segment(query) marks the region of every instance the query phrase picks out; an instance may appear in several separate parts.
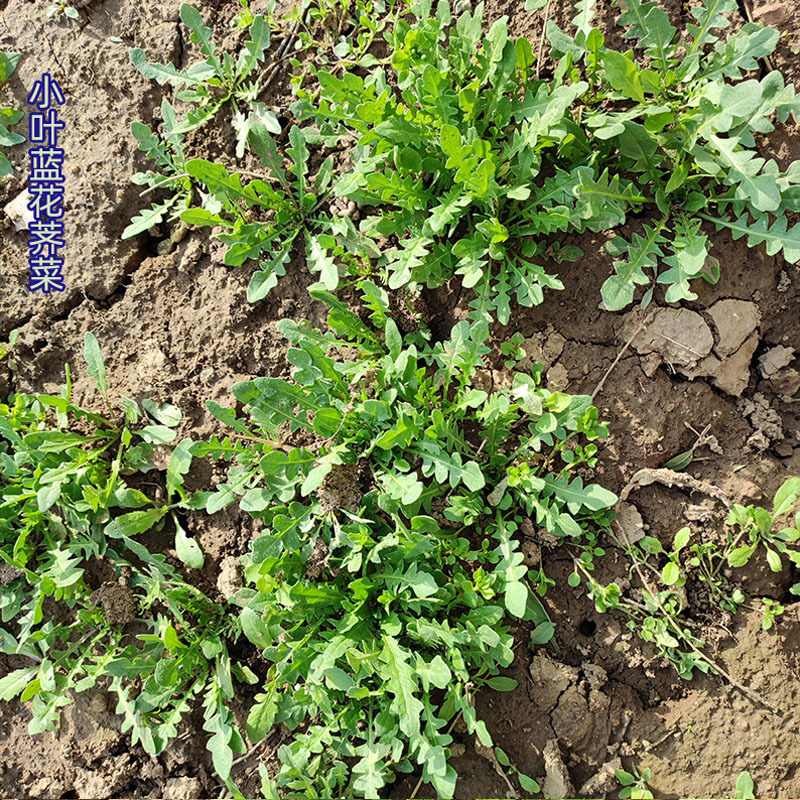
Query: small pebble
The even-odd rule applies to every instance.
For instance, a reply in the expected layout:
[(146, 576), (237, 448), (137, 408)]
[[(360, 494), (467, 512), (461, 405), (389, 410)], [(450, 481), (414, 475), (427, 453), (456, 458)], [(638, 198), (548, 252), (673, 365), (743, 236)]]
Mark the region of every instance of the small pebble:
[(92, 697), (90, 705), (91, 707), (91, 711), (95, 713), (101, 713), (107, 711), (108, 707), (108, 701), (104, 694), (97, 694)]

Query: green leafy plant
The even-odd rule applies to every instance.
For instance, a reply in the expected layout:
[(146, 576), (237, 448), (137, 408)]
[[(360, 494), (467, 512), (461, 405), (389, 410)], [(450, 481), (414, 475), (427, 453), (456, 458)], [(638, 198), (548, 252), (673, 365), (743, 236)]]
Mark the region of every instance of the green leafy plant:
[(616, 770), (616, 777), (618, 781), (623, 787), (620, 792), (619, 797), (623, 800), (627, 798), (632, 798), (632, 800), (652, 800), (653, 796), (647, 785), (651, 777), (651, 769), (645, 768), (640, 774), (637, 767), (633, 764), (631, 773), (624, 770)]
[[(251, 145), (269, 172), (268, 178), (258, 178), (243, 185), (240, 174), (230, 174), (220, 165), (201, 159), (194, 159), (186, 164), (187, 173), (207, 190), (202, 207), (188, 209), (180, 215), (184, 222), (201, 226), (222, 226), (225, 230), (217, 237), (228, 246), (224, 258), (225, 265), (238, 266), (250, 259), (260, 259), (259, 268), (252, 276), (246, 295), (251, 303), (264, 299), (285, 272), (295, 246), (304, 241), (309, 270), (319, 274), (319, 286), (331, 291), (339, 287), (340, 273), (359, 275), (369, 273), (368, 262), (363, 254), (377, 252), (371, 242), (360, 234), (349, 217), (331, 217), (321, 210), (328, 197), (333, 171), (333, 156), (326, 158), (312, 178), (309, 174), (309, 150), (304, 131), (294, 126), (289, 133), (290, 147), (286, 150), (293, 163), (286, 171), (273, 140), (266, 130), (254, 124), (250, 132)], [(268, 221), (253, 221), (250, 216), (266, 217)]]
[[(388, 38), (392, 53), (392, 76), (378, 69), (365, 79), (350, 71), (340, 78), (320, 71), (320, 98), (314, 103), (302, 93), (294, 113), (315, 119), (324, 132), (356, 137), (355, 166), (336, 181), (336, 194), (376, 210), (361, 223), (362, 230), (376, 238), (388, 237), (393, 244), (379, 262), (390, 288), (419, 285), (438, 286), (457, 273), (466, 287), (476, 287), (478, 317), (491, 310), (505, 323), (509, 319), (511, 293), (524, 305), (542, 302), (542, 286), (562, 287), (538, 262), (544, 251), (531, 237), (567, 226), (575, 199), (571, 192), (583, 172), (557, 173), (540, 188), (533, 183), (550, 148), (555, 149), (568, 138), (568, 107), (587, 88), (583, 83), (553, 86), (535, 78), (529, 68), (533, 58), (528, 42), (510, 42), (504, 21), (497, 22), (485, 39), (481, 36), (482, 4), (473, 15), (465, 12), (451, 29), (448, 5), (440, 3), (438, 17), (429, 16), (423, 3), (412, 7), (421, 19), (412, 25), (399, 18)], [(585, 229), (585, 221), (575, 212), (577, 228)]]
[[(796, 507), (800, 488), (800, 478), (790, 478), (784, 482), (775, 495), (771, 512), (760, 507), (735, 505), (729, 510), (724, 542), (704, 541), (691, 544), (687, 567), (695, 572), (697, 579), (708, 587), (712, 601), (724, 610), (734, 613), (748, 600), (740, 588), (731, 589), (725, 571), (743, 567), (762, 549), (771, 571), (780, 572), (783, 568), (783, 556), (795, 565), (800, 563), (800, 552), (793, 546), (800, 538), (800, 512), (795, 514), (794, 523), (778, 530), (774, 530), (777, 521), (791, 512)], [(763, 624), (766, 629), (770, 628), (775, 617), (782, 613), (784, 606), (765, 599), (762, 603), (761, 610), (764, 616)], [(791, 593), (800, 594), (800, 582), (791, 588)]]
[[(602, 153), (600, 158), (613, 169), (636, 174), (635, 192), (655, 204), (661, 217), (628, 242), (618, 237), (609, 244), (609, 252), (622, 258), (614, 264), (615, 273), (603, 286), (603, 301), (613, 311), (631, 303), (637, 285), (650, 285), (642, 304), (649, 302), (654, 284), (666, 284), (666, 302), (695, 298), (689, 282), (698, 275), (715, 281), (719, 267), (708, 255), (707, 237), (699, 232), (703, 219), (732, 231), (735, 239), (747, 233), (750, 246), (766, 242), (768, 254), (781, 253), (790, 264), (800, 260), (800, 228), (788, 229), (786, 212), (795, 211), (800, 193), (800, 161), (782, 171), (774, 160), (759, 158), (754, 136), (772, 131), (774, 117), (783, 122), (800, 106), (793, 87), (775, 70), (760, 80), (742, 78), (774, 50), (779, 32), (750, 22), (726, 39), (717, 34), (731, 24), (724, 14), (739, 12), (735, 0), (707, 1), (690, 9), (695, 22), (687, 25), (689, 37), (684, 45), (665, 12), (654, 3), (631, 0), (620, 18), (627, 35), (650, 59), (649, 68), (640, 68), (632, 54), (606, 49), (601, 32), (591, 26), (594, 1), (578, 3), (577, 36), (569, 38), (550, 21), (547, 35), (556, 52), (582, 67), (591, 87), (582, 119)], [(605, 100), (628, 101), (626, 109), (608, 110)], [(737, 220), (728, 219), (727, 211), (732, 210)]]
[[(233, 110), (233, 126), (237, 136), (237, 158), (243, 155), (251, 123), (259, 122), (276, 133), (280, 133), (280, 126), (273, 112), (257, 101), (261, 89), (258, 77), (254, 76), (270, 44), (270, 27), (266, 17), (243, 12), (239, 15), (240, 27), (246, 27), (250, 37), (235, 59), (228, 53), (218, 54), (209, 28), (204, 27), (201, 15), (190, 3), (183, 3), (180, 10), (181, 21), (191, 30), (190, 41), (197, 44), (204, 58), (182, 71), (173, 66), (148, 61), (145, 52), (139, 48), (130, 48), (131, 63), (146, 77), (155, 80), (161, 85), (167, 83), (181, 90), (175, 96), (180, 101), (197, 104), (175, 132), (186, 133), (196, 129), (215, 117), (225, 103), (230, 102)], [(242, 14), (248, 14), (243, 21)]]
[(70, 0), (57, 0), (57, 2), (48, 6), (46, 10), (46, 18), (59, 20), (63, 17), (68, 19), (75, 20), (80, 19), (80, 14), (78, 8), (73, 5)]
[[(691, 542), (691, 529), (684, 527), (676, 533), (669, 551), (654, 536), (643, 536), (634, 544), (612, 533), (614, 540), (626, 552), (631, 564), (631, 577), (637, 571), (641, 585), (641, 601), (623, 594), (617, 582), (603, 586), (591, 576), (591, 565), (585, 557), (575, 561), (576, 568), (568, 583), (579, 586), (582, 572), (597, 610), (603, 612), (614, 609), (629, 616), (628, 627), (644, 640), (654, 644), (660, 656), (667, 658), (683, 678), (691, 678), (696, 667), (705, 672), (719, 668), (702, 654), (703, 640), (693, 631), (685, 617), (685, 596), (683, 588), (689, 580), (697, 580), (708, 588), (710, 602), (726, 612), (735, 613), (742, 607), (762, 612), (762, 629), (769, 630), (785, 609), (781, 603), (764, 597), (758, 606), (751, 606), (743, 590), (732, 586), (726, 570), (742, 568), (761, 548), (772, 572), (783, 570), (783, 556), (796, 565), (800, 563), (800, 552), (793, 546), (800, 538), (800, 510), (795, 515), (793, 524), (775, 531), (776, 522), (795, 510), (800, 494), (800, 478), (790, 478), (784, 482), (775, 495), (771, 511), (753, 506), (733, 505), (728, 515), (724, 543), (712, 540)], [(790, 589), (793, 594), (800, 594), (799, 582)]]
[(7, 342), (0, 342), (0, 361), (6, 360), (7, 367), (12, 371), (16, 369), (16, 365), (11, 355), (18, 339), (18, 330), (14, 329), (9, 333)]
[(784, 613), (785, 607), (780, 603), (769, 598), (762, 598), (762, 630), (769, 630), (773, 627), (775, 619)]
[(637, 574), (640, 586), (638, 592), (624, 593), (617, 581), (603, 585), (592, 576), (594, 562), (585, 553), (574, 561), (575, 569), (568, 579), (569, 585), (576, 587), (581, 584), (581, 573), (585, 579), (589, 595), (593, 599), (597, 612), (604, 613), (613, 610), (624, 614), (628, 618), (627, 627), (644, 641), (652, 644), (660, 657), (669, 661), (683, 678), (692, 679), (695, 669), (705, 672), (717, 669), (713, 662), (703, 654), (704, 642), (688, 625), (682, 616), (685, 605), (685, 596), (682, 590), (687, 578), (681, 566), (681, 553), (689, 543), (690, 528), (683, 528), (676, 533), (671, 550), (667, 551), (657, 538), (645, 535), (633, 543), (611, 531), (611, 539), (625, 552), (629, 565), (629, 579)]
[(131, 180), (136, 184), (150, 187), (143, 194), (162, 187), (172, 191), (172, 195), (164, 201), (153, 203), (150, 209), (145, 210), (133, 218), (122, 234), (122, 239), (131, 238), (161, 223), (167, 215), (168, 221), (175, 221), (191, 204), (194, 192), (191, 179), (187, 172), (183, 134), (174, 109), (166, 97), (162, 102), (161, 109), (164, 131), (163, 136), (156, 134), (147, 124), (137, 121), (132, 123), (131, 130), (138, 143), (138, 149), (143, 150), (161, 171), (157, 172), (150, 171), (134, 174)]
[(715, 32), (730, 25), (723, 13), (737, 10), (733, 0), (695, 6), (685, 58), (666, 13), (653, 4), (632, 0), (621, 19), (627, 34), (649, 58), (651, 67), (642, 69), (631, 54), (609, 50), (599, 29), (592, 27), (595, 2), (579, 2), (573, 37), (548, 23), (548, 39), (558, 64), (552, 78), (539, 77), (530, 43), (523, 39), (511, 41), (503, 18), (482, 36), (482, 3), (452, 24), (449, 6), (440, 2), (433, 17), (429, 0), (411, 5), (418, 21), (397, 20), (387, 37), (391, 51), (391, 74), (378, 67), (369, 74), (319, 72), (319, 97), (301, 91), (294, 112), (319, 124), (323, 132), (356, 139), (354, 166), (335, 183), (336, 194), (373, 210), (360, 225), (369, 236), (388, 238), (392, 245), (380, 262), (389, 287), (439, 286), (455, 274), (477, 294), (472, 313), (477, 320), (490, 315), (508, 323), (512, 294), (522, 306), (542, 303), (543, 289), (563, 286), (547, 263), (575, 260), (581, 253), (573, 246), (561, 248), (552, 241), (553, 232), (608, 231), (624, 224), (630, 212), (644, 212), (651, 218), (627, 240), (618, 235), (609, 244), (615, 270), (602, 289), (606, 307), (617, 310), (632, 302), (638, 285), (649, 285), (642, 302), (647, 304), (657, 283), (667, 286), (667, 302), (694, 298), (689, 283), (699, 276), (715, 282), (719, 273), (700, 225), (707, 220), (794, 262), (800, 259), (800, 228), (788, 228), (786, 213), (797, 209), (800, 175), (797, 162), (784, 170), (755, 156), (755, 134), (772, 131), (774, 118), (784, 122), (798, 104), (793, 88), (776, 71), (759, 80), (741, 78), (775, 47), (778, 32), (750, 23), (724, 41)]
[[(7, 107), (0, 107), (0, 147), (10, 147), (25, 141), (25, 137), (20, 134), (9, 131), (8, 126), (14, 125), (22, 119), (23, 111)], [(0, 87), (4, 84), (15, 70), (21, 57), (20, 53), (11, 53), (0, 50)], [(9, 178), (13, 172), (11, 164), (6, 155), (0, 151), (0, 181)]]
[[(173, 496), (181, 497), (184, 468), (179, 457), (167, 469), (167, 502), (154, 500), (137, 487), (137, 474), (152, 469), (154, 449), (174, 440), (179, 411), (173, 406), (122, 399), (126, 418), (120, 427), (107, 417), (76, 407), (72, 402), (69, 372), (60, 396), (16, 394), (0, 407), (0, 619), (0, 650), (31, 662), (0, 678), (0, 699), (31, 701), (31, 734), (56, 729), (62, 708), (70, 704), (75, 694), (101, 685), (115, 695), (123, 729), (151, 755), (161, 753), (197, 700), (202, 703), (214, 765), (228, 785), (233, 751), (245, 749), (229, 707), (233, 677), (251, 682), (255, 677), (247, 668), (231, 663), (226, 644), (240, 635), (239, 621), (189, 583), (162, 553), (153, 552), (138, 539), (173, 516), (176, 524), (176, 551), (188, 563), (196, 554), (180, 540), (186, 537), (175, 515)], [(84, 351), (89, 373), (106, 399), (108, 382), (96, 338), (87, 333)]]
[[(658, 655), (672, 664), (682, 678), (691, 679), (696, 668), (705, 673), (717, 668), (703, 653), (704, 641), (688, 627), (681, 615), (685, 605), (681, 596), (673, 587), (656, 591), (651, 588), (641, 589), (641, 600), (625, 595), (616, 581), (604, 586), (586, 572), (587, 588), (599, 613), (615, 610), (628, 616), (627, 627), (644, 641), (653, 644)], [(653, 566), (645, 555), (639, 550), (629, 548), (626, 553), (634, 564)], [(577, 586), (580, 580), (571, 582)]]
[(396, 0), (305, 0), (291, 8), (280, 21), (271, 21), (273, 29), (281, 28), (296, 31), (297, 40), (296, 50), (313, 52), (313, 60), (305, 60), (295, 57), (289, 61), (293, 69), (292, 86), (301, 87), (309, 76), (316, 76), (319, 66), (334, 71), (358, 67), (367, 69), (379, 63), (379, 59), (370, 51), (378, 36), (392, 24), (401, 6)]
[(330, 294), (317, 290), (312, 295), (330, 305), (328, 333), (283, 319), (279, 327), (291, 344), (287, 357), (295, 368), (293, 379), (259, 378), (234, 385), (233, 394), (248, 409), (249, 421), (211, 402), (208, 409), (233, 430), (229, 437), (191, 444), (192, 456), (230, 459), (229, 477), (212, 492), (195, 493), (188, 504), (212, 513), (236, 501), (265, 526), (244, 560), (245, 585), (232, 600), (241, 606), (241, 627), (269, 664), (267, 678), (248, 717), (248, 737), (255, 743), (281, 722), (295, 734), (279, 751), (281, 767), (265, 784), (311, 797), (348, 796), (375, 797), (396, 775), (418, 767), (440, 796), (452, 797), (457, 775), (448, 761), (452, 727), (459, 716), (487, 748), (492, 736), (475, 713), (476, 688), (513, 689), (516, 682), (497, 673), (514, 659), (507, 617), (550, 623), (530, 583), (519, 537), (533, 523), (568, 541), (607, 527), (615, 495), (580, 474), (596, 462), (594, 440), (608, 434), (589, 398), (552, 392), (541, 386), (541, 366), (531, 374), (516, 373), (511, 386), (489, 394), (470, 385), (487, 352), (487, 325), (457, 324), (450, 339), (430, 346), (421, 334), (403, 336), (389, 314), (388, 297), (373, 283), (365, 281), (365, 321)]
[(133, 64), (145, 77), (155, 80), (161, 85), (167, 83), (179, 89), (175, 96), (180, 101), (195, 104), (185, 118), (179, 119), (172, 105), (165, 99), (161, 107), (164, 131), (163, 138), (155, 135), (148, 125), (137, 121), (132, 124), (132, 131), (140, 147), (166, 174), (139, 173), (133, 177), (134, 182), (156, 188), (164, 185), (176, 191), (174, 196), (136, 217), (123, 233), (123, 238), (128, 238), (151, 228), (162, 220), (167, 210), (172, 210), (170, 219), (175, 220), (188, 206), (192, 197), (192, 183), (186, 169), (183, 141), (186, 134), (199, 128), (215, 118), (224, 104), (231, 102), (233, 116), (232, 123), (237, 136), (236, 157), (240, 158), (244, 153), (250, 131), (255, 127), (275, 133), (281, 133), (281, 127), (274, 113), (257, 100), (261, 91), (260, 76), (255, 75), (270, 44), (270, 27), (264, 15), (254, 15), (244, 6), (236, 20), (239, 27), (247, 28), (250, 37), (235, 59), (227, 52), (220, 55), (198, 11), (190, 3), (183, 3), (180, 11), (181, 21), (191, 30), (190, 41), (198, 45), (203, 58), (182, 71), (173, 66), (148, 61), (145, 52), (139, 48), (130, 48), (130, 57)]
[[(800, 478), (790, 478), (783, 483), (774, 496), (772, 511), (759, 507), (735, 505), (731, 508), (727, 522), (734, 530), (729, 533), (724, 552), (724, 557), (728, 565), (735, 568), (746, 565), (756, 552), (762, 550), (772, 572), (779, 572), (783, 569), (782, 555), (796, 566), (800, 566), (800, 551), (792, 547), (800, 538), (800, 510), (795, 514), (794, 524), (774, 531), (776, 521), (791, 512), (796, 507), (800, 490)], [(800, 595), (800, 582), (792, 586), (792, 593)]]
[(507, 360), (504, 363), (507, 369), (514, 369), (518, 362), (525, 358), (526, 352), (522, 346), (525, 340), (524, 335), (519, 332), (515, 332), (512, 336), (510, 340), (501, 344), (501, 352), (505, 355)]
[(530, 793), (538, 793), (542, 790), (539, 783), (523, 773), (519, 771), (502, 748), (494, 747), (494, 756), (498, 764), (506, 769), (513, 775), (515, 775), (521, 786), (524, 791)]

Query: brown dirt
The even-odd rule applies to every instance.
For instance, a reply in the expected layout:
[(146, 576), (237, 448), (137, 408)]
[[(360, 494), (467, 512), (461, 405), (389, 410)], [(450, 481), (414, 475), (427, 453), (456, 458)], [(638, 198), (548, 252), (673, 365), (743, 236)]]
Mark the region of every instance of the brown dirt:
[[(122, 243), (119, 233), (144, 203), (128, 176), (148, 166), (129, 131), (130, 121), (158, 119), (160, 100), (171, 92), (139, 76), (128, 63), (127, 46), (140, 46), (163, 61), (187, 60), (190, 46), (178, 21), (179, 0), (144, 5), (130, 0), (97, 0), (78, 26), (45, 22), (46, 1), (0, 1), (0, 48), (21, 51), (24, 59), (7, 87), (19, 107), (37, 74), (49, 69), (66, 91), (67, 292), (44, 299), (25, 291), (26, 235), (0, 229), (0, 337), (18, 328), (17, 371), (0, 374), (0, 390), (53, 391), (63, 380), (65, 361), (74, 365), (76, 402), (97, 405), (101, 400), (80, 368), (83, 333), (92, 329), (102, 345), (113, 393), (176, 403), (184, 413), (180, 434), (199, 437), (221, 429), (204, 408), (207, 398), (231, 406), (230, 384), (240, 379), (288, 372), (276, 321), (286, 316), (322, 322), (321, 311), (306, 295), (307, 273), (298, 263), (266, 301), (252, 307), (245, 300), (248, 271), (225, 267), (205, 231), (192, 232), (166, 255), (155, 255), (157, 239), (146, 236)], [(564, 552), (544, 550), (548, 573), (558, 584), (545, 599), (557, 628), (554, 644), (530, 652), (525, 644), (529, 631), (521, 627), (512, 675), (521, 683), (515, 693), (481, 693), (480, 713), (517, 768), (543, 782), (550, 796), (616, 796), (613, 767), (634, 762), (653, 771), (651, 785), (657, 796), (731, 796), (738, 771), (750, 769), (760, 797), (800, 797), (800, 732), (798, 728), (800, 617), (794, 603), (772, 631), (761, 632), (757, 615), (741, 616), (709, 637), (717, 657), (738, 681), (758, 691), (784, 715), (773, 714), (713, 676), (683, 682), (612, 615), (599, 615), (581, 590), (566, 586), (572, 561)], [(687, 424), (716, 436), (721, 453), (702, 448), (688, 472), (723, 489), (733, 502), (765, 501), (788, 474), (800, 474), (800, 410), (787, 371), (799, 366), (796, 358), (774, 375), (759, 360), (778, 346), (800, 351), (800, 270), (708, 229), (723, 274), (719, 285), (699, 287), (699, 300), (687, 306), (699, 328), (709, 330), (708, 364), (698, 371), (658, 342), (627, 350), (596, 398), (613, 434), (602, 449), (598, 479), (618, 492), (640, 467), (660, 467), (696, 441)], [(29, 711), (15, 703), (0, 707), (0, 793), (34, 797), (213, 797), (218, 795), (198, 716), (156, 760), (130, 744), (104, 691), (79, 696), (56, 733), (28, 736)], [(566, 288), (538, 308), (514, 313), (514, 329), (494, 328), (498, 360), (487, 381), (503, 380), (498, 344), (519, 329), (530, 358), (544, 362), (551, 386), (572, 392), (592, 392), (632, 332), (636, 316), (611, 314), (599, 308), (599, 289), (610, 268), (600, 235), (575, 239), (586, 255), (569, 271), (561, 270)], [(226, 596), (238, 586), (237, 557), (248, 550), (253, 520), (231, 508), (211, 518), (192, 513), (186, 523), (207, 554), (199, 581)], [(630, 494), (650, 534), (667, 542), (690, 515), (696, 535), (715, 535), (721, 527), (723, 508), (702, 495), (655, 484)], [(493, 763), (463, 730), (456, 729), (457, 798), (506, 797), (512, 793)], [(785, 31), (774, 64), (800, 82), (800, 3), (754, 2), (754, 13)], [(521, 1), (489, 0), (487, 20), (509, 14), (511, 32), (539, 43), (544, 11), (526, 15)], [(713, 311), (715, 304), (732, 299), (754, 305), (752, 337), (734, 345)], [(467, 294), (447, 287), (427, 297), (434, 330), (444, 330), (467, 309)], [(784, 161), (800, 158), (797, 128), (787, 124), (762, 141), (763, 155)], [(223, 130), (192, 143), (199, 153), (234, 164), (230, 137)], [(238, 3), (202, 2), (199, 7), (221, 41)], [(611, 3), (601, 0), (598, 14), (612, 45), (624, 50)], [(786, 585), (754, 571), (749, 587), (783, 598)], [(553, 0), (549, 16), (565, 28), (573, 14), (570, 4)], [(612, 550), (602, 577), (622, 574), (626, 568)], [(0, 207), (22, 190), (18, 179), (0, 189)], [(393, 787), (392, 797), (407, 797), (417, 781), (411, 776)], [(286, 107), (286, 83), (277, 85), (268, 103)], [(664, 2), (675, 24), (683, 22), (683, 3)], [(24, 146), (12, 151), (18, 176), (24, 175)], [(19, 665), (6, 658), (0, 672)]]

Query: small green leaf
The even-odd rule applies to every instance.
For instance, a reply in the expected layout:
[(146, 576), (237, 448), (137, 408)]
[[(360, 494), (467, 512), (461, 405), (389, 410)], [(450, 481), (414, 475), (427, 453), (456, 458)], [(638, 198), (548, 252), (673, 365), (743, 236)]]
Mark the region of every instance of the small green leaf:
[(664, 468), (675, 471), (681, 471), (690, 465), (694, 457), (694, 449), (690, 449), (675, 456), (665, 463)]
[(141, 403), (146, 412), (164, 426), (174, 427), (178, 425), (182, 417), (180, 409), (175, 405), (168, 403), (159, 404), (148, 398), (144, 398)]
[(261, 615), (249, 608), (246, 607), (242, 609), (240, 617), (243, 632), (249, 641), (261, 648), (266, 648), (271, 644), (272, 639), (267, 628), (262, 620)]
[(734, 796), (735, 800), (754, 800), (754, 782), (752, 777), (749, 772), (745, 770), (740, 773), (736, 781)]
[(555, 632), (555, 624), (549, 621), (545, 621), (538, 624), (531, 633), (530, 642), (533, 645), (543, 645), (550, 641), (553, 637)]
[(750, 545), (748, 546), (741, 546), (731, 551), (727, 557), (728, 564), (732, 567), (737, 568), (741, 567), (747, 564), (755, 549), (755, 545)]
[(636, 780), (635, 776), (623, 770), (619, 769), (615, 773), (618, 781), (621, 785), (625, 786), (629, 786), (633, 784)]
[(800, 478), (795, 477), (787, 480), (783, 483), (776, 493), (773, 505), (773, 516), (777, 517), (792, 510), (800, 494)]
[(167, 495), (170, 499), (175, 492), (180, 492), (183, 485), (183, 476), (188, 473), (192, 462), (192, 455), (191, 448), (193, 444), (192, 440), (187, 438), (181, 441), (174, 449), (171, 454), (166, 474)]
[(21, 53), (11, 53), (0, 50), (0, 85), (7, 81), (10, 76), (16, 69), (19, 63), (21, 57)]
[(147, 531), (160, 521), (167, 512), (167, 507), (138, 511), (134, 511), (117, 517), (108, 524), (105, 529), (105, 534), (114, 538), (118, 538), (122, 536), (131, 537)]
[(772, 572), (782, 572), (782, 561), (780, 555), (769, 547), (765, 548), (767, 561)]
[(671, 561), (664, 566), (661, 573), (662, 581), (668, 586), (672, 586), (680, 579), (680, 568), (675, 562)]
[(33, 667), (24, 667), (13, 670), (0, 679), (0, 700), (5, 701), (9, 701), (24, 691), (38, 671), (38, 665)]
[(90, 332), (85, 332), (83, 353), (87, 366), (87, 372), (94, 381), (98, 389), (106, 399), (107, 398), (108, 386), (106, 375), (106, 371), (98, 341), (94, 334)]
[(526, 611), (528, 592), (528, 588), (524, 583), (517, 581), (513, 581), (506, 584), (505, 593), (505, 605), (509, 613), (519, 618), (523, 617)]
[(498, 762), (501, 766), (507, 767), (511, 766), (510, 760), (507, 754), (499, 747), (494, 747), (494, 753), (496, 758)]
[(61, 488), (62, 484), (58, 482), (53, 482), (40, 488), (37, 493), (37, 507), (39, 511), (43, 513), (48, 511), (58, 499), (61, 493)]
[(246, 724), (247, 735), (251, 742), (255, 744), (262, 740), (270, 731), (273, 726), (277, 710), (277, 705), (274, 699), (270, 696), (266, 701), (257, 703), (251, 707)]
[(541, 790), (540, 784), (536, 781), (523, 773), (517, 772), (517, 777), (523, 789), (527, 792), (533, 794), (538, 794)]
[(675, 535), (673, 542), (673, 551), (676, 552), (680, 551), (689, 541), (691, 534), (691, 529), (688, 527), (682, 527)]
[(486, 680), (486, 684), (495, 691), (506, 692), (515, 690), (518, 686), (518, 681), (512, 678), (501, 676), (496, 676)]
[(621, 53), (609, 49), (603, 55), (603, 61), (605, 68), (605, 76), (612, 88), (621, 92), (625, 97), (642, 103), (646, 102), (639, 71), (632, 59)]
[(396, 324), (393, 319), (387, 319), (385, 329), (385, 338), (390, 357), (395, 360), (399, 355), (403, 345), (402, 337)]
[(189, 537), (176, 519), (175, 524), (176, 529), (175, 544), (175, 548), (178, 556), (184, 564), (193, 569), (202, 569), (204, 562), (204, 556), (202, 550), (197, 542), (194, 538)]

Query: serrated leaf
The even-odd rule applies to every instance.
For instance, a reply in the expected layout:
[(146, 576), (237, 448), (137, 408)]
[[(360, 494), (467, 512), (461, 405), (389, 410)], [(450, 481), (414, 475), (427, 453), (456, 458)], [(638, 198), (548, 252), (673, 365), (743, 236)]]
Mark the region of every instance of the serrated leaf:
[(37, 665), (33, 667), (26, 667), (18, 668), (12, 671), (0, 678), (0, 700), (4, 701), (8, 701), (14, 698), (23, 692), (30, 683), (38, 671), (39, 667)]
[(334, 260), (321, 245), (318, 237), (310, 234), (307, 237), (307, 254), (309, 267), (312, 272), (319, 272), (323, 284), (328, 291), (333, 291), (337, 288), (339, 281), (339, 275), (337, 266)]
[(703, 0), (700, 4), (690, 7), (691, 14), (698, 24), (687, 24), (687, 28), (693, 39), (692, 46), (688, 49), (687, 57), (697, 52), (702, 46), (716, 41), (717, 37), (710, 32), (714, 29), (725, 28), (729, 26), (731, 22), (724, 15), (730, 13), (734, 14), (738, 13), (737, 0)]
[(149, 530), (161, 520), (167, 512), (166, 506), (147, 510), (130, 512), (117, 517), (106, 525), (105, 534), (113, 538), (132, 537)]
[(207, 80), (215, 75), (214, 67), (209, 66), (201, 72), (196, 72), (191, 78), (184, 72), (177, 69), (172, 65), (148, 61), (144, 50), (137, 48), (130, 48), (129, 53), (132, 65), (146, 78), (157, 81), (159, 85), (169, 84), (178, 87), (191, 83), (198, 83), (203, 80)]
[(247, 294), (248, 302), (255, 303), (265, 298), (278, 283), (279, 278), (286, 274), (286, 265), (289, 261), (291, 252), (291, 240), (283, 249), (271, 258), (260, 262), (258, 271), (254, 272), (248, 285)]
[(236, 73), (239, 80), (247, 77), (262, 59), (270, 44), (270, 26), (262, 15), (255, 15), (249, 29), (250, 38), (245, 44), (244, 50), (240, 52), (237, 62)]
[(596, 484), (590, 484), (584, 485), (581, 477), (576, 477), (570, 482), (568, 478), (555, 479), (551, 474), (544, 478), (546, 487), (550, 490), (561, 500), (567, 504), (571, 513), (576, 513), (583, 507), (595, 511), (613, 506), (619, 500), (614, 493)]
[(644, 273), (645, 269), (655, 270), (659, 258), (664, 257), (662, 246), (666, 241), (662, 234), (666, 222), (663, 220), (655, 226), (644, 226), (644, 236), (634, 232), (630, 244), (618, 236), (614, 241), (615, 252), (626, 254), (626, 260), (613, 262), (615, 273), (605, 281), (601, 288), (601, 294), (606, 308), (612, 311), (621, 310), (632, 302), (636, 285), (646, 285), (653, 279)]
[(385, 691), (394, 696), (390, 707), (397, 716), (401, 730), (408, 736), (413, 738), (420, 734), (420, 719), (424, 706), (415, 695), (418, 687), (412, 670), (408, 663), (408, 654), (401, 647), (395, 638), (384, 634), (381, 638), (383, 645), (379, 658), (383, 664), (383, 671), (388, 679), (384, 686)]
[(775, 175), (761, 172), (764, 159), (757, 157), (751, 150), (737, 149), (738, 140), (711, 135), (709, 141), (716, 151), (716, 158), (726, 171), (725, 182), (736, 187), (736, 197), (750, 202), (754, 208), (760, 211), (774, 211), (780, 207), (781, 193), (775, 179)]
[(173, 204), (175, 200), (171, 199), (161, 204), (155, 204), (149, 209), (144, 210), (134, 217), (129, 225), (122, 231), (121, 238), (124, 240), (130, 238), (144, 232), (161, 223), (165, 214)]
[[(270, 731), (273, 726), (277, 710), (277, 704), (273, 696), (270, 693), (263, 702), (258, 702), (252, 706), (249, 712), (246, 724), (247, 735), (251, 742), (255, 744), (262, 740)], [(262, 694), (258, 697), (264, 697)]]
[(612, 88), (620, 92), (626, 97), (641, 103), (645, 103), (645, 97), (639, 70), (633, 61), (625, 55), (616, 51), (608, 50), (603, 55), (603, 61), (606, 79)]
[(677, 30), (671, 25), (667, 13), (654, 2), (643, 3), (639, 0), (625, 0), (626, 11), (619, 17), (619, 23), (624, 26), (630, 26), (626, 33), (626, 38), (636, 38), (653, 61), (656, 68), (663, 70), (667, 70), (673, 49), (671, 44), (675, 37)]
[(793, 264), (800, 261), (800, 223), (789, 229), (786, 216), (779, 216), (771, 225), (769, 215), (765, 213), (759, 216), (752, 224), (748, 224), (749, 220), (748, 214), (744, 214), (734, 221), (712, 217), (700, 212), (699, 216), (714, 223), (717, 229), (725, 228), (731, 231), (735, 240), (747, 235), (747, 242), (750, 247), (765, 243), (767, 254), (771, 256), (783, 251), (783, 257), (789, 263)]
[(388, 252), (389, 262), (387, 266), (391, 273), (388, 282), (390, 289), (398, 289), (410, 282), (413, 274), (413, 270), (421, 265), (428, 254), (432, 239), (422, 236), (417, 236), (402, 242), (402, 249)]

